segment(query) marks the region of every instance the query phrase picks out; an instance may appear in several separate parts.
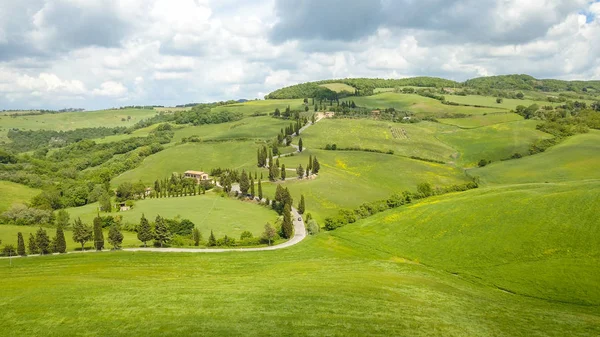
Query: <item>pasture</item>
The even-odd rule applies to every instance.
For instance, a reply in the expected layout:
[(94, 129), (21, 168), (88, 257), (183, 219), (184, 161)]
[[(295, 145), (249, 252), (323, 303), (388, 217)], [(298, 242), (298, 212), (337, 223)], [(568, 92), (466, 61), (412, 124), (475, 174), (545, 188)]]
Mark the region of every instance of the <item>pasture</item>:
[(453, 125), (462, 128), (474, 128), (496, 124), (505, 123), (523, 120), (523, 117), (517, 114), (513, 113), (503, 112), (494, 113), (483, 115), (475, 115), (465, 118), (442, 118), (438, 119), (439, 122), (444, 124)]
[(277, 107), (283, 112), (289, 105), (291, 110), (299, 110), (304, 111), (303, 99), (276, 99), (274, 100), (256, 100), (233, 104), (220, 106), (214, 108), (210, 111), (221, 111), (240, 112), (247, 116), (258, 114), (270, 113), (274, 112)]
[(35, 189), (24, 185), (11, 182), (7, 181), (0, 181), (0, 213), (1, 213), (8, 209), (12, 205), (16, 203), (26, 204), (26, 203), (30, 202), (33, 197), (39, 194), (42, 190)]
[(519, 99), (515, 99), (503, 98), (501, 103), (496, 103), (496, 97), (475, 95), (459, 96), (461, 95), (446, 95), (446, 100), (452, 102), (462, 104), (483, 106), (488, 107), (495, 108), (499, 108), (509, 110), (515, 110), (517, 106), (522, 105), (526, 107), (533, 104), (537, 104), (541, 106), (556, 106), (563, 103), (552, 103), (545, 100)]
[(202, 140), (208, 140), (243, 139), (262, 140), (275, 138), (282, 128), (289, 126), (291, 120), (286, 120), (263, 116), (264, 117), (250, 117), (237, 121), (219, 124), (211, 124), (196, 126), (188, 126), (176, 129), (173, 141), (181, 141), (183, 137), (197, 136)]
[(541, 153), (515, 160), (493, 163), (486, 167), (473, 169), (469, 173), (480, 177), (482, 182), (488, 184), (512, 184), (556, 182), (591, 179), (600, 179), (600, 143), (600, 131), (592, 130), (587, 134), (580, 134), (567, 139), (561, 143)]
[(354, 93), (356, 89), (353, 87), (349, 85), (342, 83), (329, 83), (325, 84), (322, 84), (319, 86), (327, 88), (331, 90), (339, 93), (342, 92)]

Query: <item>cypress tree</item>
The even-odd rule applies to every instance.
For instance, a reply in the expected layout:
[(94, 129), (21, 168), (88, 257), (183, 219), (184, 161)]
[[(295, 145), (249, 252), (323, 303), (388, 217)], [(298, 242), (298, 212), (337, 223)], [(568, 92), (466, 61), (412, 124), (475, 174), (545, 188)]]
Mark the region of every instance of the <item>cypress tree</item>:
[(285, 164), (282, 164), (281, 169), (281, 179), (284, 180), (286, 179), (286, 171)]
[(93, 234), (94, 246), (97, 251), (101, 251), (104, 247), (104, 242), (105, 244), (102, 228), (102, 221), (98, 214), (98, 216), (93, 220)]
[(299, 179), (302, 179), (304, 175), (304, 170), (302, 166), (303, 165), (299, 165), (296, 170), (297, 174)]
[(268, 162), (269, 167), (273, 166), (274, 162), (273, 161), (273, 156), (271, 151), (269, 149), (268, 159), (269, 157)]
[(247, 194), (250, 187), (250, 183), (248, 179), (248, 176), (245, 170), (243, 170), (241, 174), (241, 175), (239, 183), (240, 190), (243, 195), (245, 195)]
[(313, 162), (312, 155), (309, 155), (309, 159), (308, 164), (306, 170), (308, 171), (312, 171), (313, 166)]
[(17, 253), (21, 256), (26, 256), (25, 244), (23, 236), (21, 232), (18, 232), (18, 236)]
[(157, 242), (159, 242), (161, 248), (162, 246), (163, 248), (163, 244), (167, 242), (171, 238), (171, 234), (169, 229), (163, 218), (159, 215), (156, 217), (155, 224), (154, 237)]
[(33, 233), (30, 233), (28, 245), (29, 254), (38, 254), (38, 248), (36, 240)]
[(211, 231), (208, 242), (208, 246), (212, 247), (217, 245), (216, 239), (212, 230)]
[(123, 235), (120, 230), (118, 225), (114, 222), (109, 229), (108, 238), (109, 243), (114, 247), (112, 248), (116, 250), (120, 249), (123, 239)]
[(56, 232), (55, 243), (55, 252), (62, 253), (66, 253), (66, 242), (64, 232), (61, 225), (60, 224), (57, 228)]
[(201, 237), (202, 237), (200, 232), (198, 228), (194, 227), (193, 231), (192, 229), (192, 234), (194, 242), (194, 246), (199, 246), (200, 240), (201, 242)]
[(304, 214), (305, 210), (305, 202), (304, 195), (301, 195), (301, 198), (298, 207), (298, 213), (300, 214)]
[(302, 152), (303, 150), (303, 145), (302, 138), (299, 138), (298, 144), (299, 152)]
[(320, 165), (318, 161), (316, 155), (313, 159), (313, 163), (312, 168), (313, 173), (316, 174), (318, 173), (320, 169)]
[(283, 217), (282, 230), (282, 235), (283, 237), (288, 239), (292, 237), (293, 233), (293, 226), (291, 218), (291, 209), (290, 204), (286, 203), (284, 207)]
[(279, 157), (278, 159), (277, 157), (275, 166), (278, 168), (280, 167)]
[(254, 198), (255, 194), (254, 178), (253, 178), (251, 174), (250, 185), (250, 193), (253, 198)]
[(50, 239), (47, 233), (44, 229), (40, 227), (36, 233), (35, 240), (38, 251), (43, 255), (49, 253), (50, 243)]
[(137, 238), (144, 243), (144, 247), (148, 246), (147, 245), (147, 241), (151, 240), (154, 236), (153, 237), (152, 229), (147, 219), (146, 219), (144, 214), (143, 214), (140, 220), (140, 224), (138, 227)]
[(259, 178), (258, 183), (258, 196), (260, 201), (262, 201), (263, 197), (263, 194), (261, 181)]

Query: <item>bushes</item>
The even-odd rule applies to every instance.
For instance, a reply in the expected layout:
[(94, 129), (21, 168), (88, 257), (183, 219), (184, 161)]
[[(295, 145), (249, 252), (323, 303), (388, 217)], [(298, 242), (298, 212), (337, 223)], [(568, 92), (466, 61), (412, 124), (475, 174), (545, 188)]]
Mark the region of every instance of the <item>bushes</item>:
[(334, 151), (338, 150), (339, 151), (357, 151), (368, 152), (386, 154), (393, 155), (394, 151), (390, 149), (391, 150), (383, 151), (385, 150), (372, 149), (357, 147), (353, 147), (341, 148), (336, 146), (338, 145), (334, 144), (327, 144), (324, 149), (325, 150), (329, 150)]
[(52, 211), (48, 210), (44, 210), (35, 208), (31, 208), (25, 205), (17, 204), (11, 207), (11, 208), (0, 215), (0, 222), (7, 224), (10, 224), (22, 226), (38, 225), (43, 224), (51, 224), (54, 219)]

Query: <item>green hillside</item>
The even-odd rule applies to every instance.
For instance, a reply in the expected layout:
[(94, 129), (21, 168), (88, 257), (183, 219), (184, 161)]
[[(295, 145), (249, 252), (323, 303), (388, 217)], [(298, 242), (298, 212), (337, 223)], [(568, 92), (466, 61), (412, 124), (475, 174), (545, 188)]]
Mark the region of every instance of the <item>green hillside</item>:
[(19, 203), (24, 204), (28, 202), (35, 196), (41, 192), (40, 190), (31, 188), (23, 185), (7, 181), (0, 181), (0, 213), (4, 211), (9, 208), (12, 204)]

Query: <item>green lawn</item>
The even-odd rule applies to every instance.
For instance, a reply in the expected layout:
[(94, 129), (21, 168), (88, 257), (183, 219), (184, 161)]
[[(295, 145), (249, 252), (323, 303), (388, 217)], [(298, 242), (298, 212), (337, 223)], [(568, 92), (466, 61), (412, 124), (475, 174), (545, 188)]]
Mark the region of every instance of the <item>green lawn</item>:
[(345, 91), (350, 93), (354, 93), (356, 89), (353, 87), (349, 85), (342, 83), (326, 83), (328, 84), (323, 84), (319, 86), (324, 87), (336, 92), (340, 92)]
[(552, 138), (549, 134), (536, 130), (535, 126), (540, 122), (531, 120), (519, 121), (492, 125), (473, 129), (465, 129), (441, 134), (437, 135), (440, 140), (459, 150), (460, 154), (456, 162), (467, 167), (476, 165), (479, 160), (483, 159), (495, 161), (511, 157), (514, 153), (519, 153), (523, 155), (527, 154), (530, 146), (537, 140), (547, 138)]
[(173, 172), (182, 173), (188, 170), (195, 170), (209, 172), (210, 174), (211, 169), (222, 168), (245, 169), (252, 172), (259, 171), (256, 165), (256, 151), (263, 143), (259, 144), (249, 141), (230, 141), (226, 142), (204, 143), (188, 143), (171, 147), (146, 158), (139, 167), (124, 173), (112, 180), (112, 185), (116, 186), (121, 183), (126, 181), (133, 182), (142, 181), (149, 186), (153, 185), (154, 181), (158, 179), (163, 179), (170, 176)]
[(262, 140), (275, 138), (282, 128), (288, 127), (291, 122), (290, 120), (284, 120), (264, 116), (266, 117), (248, 117), (238, 121), (220, 124), (216, 124), (196, 126), (188, 126), (175, 131), (174, 141), (179, 141), (184, 137), (197, 136), (203, 140), (212, 140), (239, 139), (243, 138), (248, 139), (258, 139)]
[(248, 116), (257, 113), (273, 113), (277, 107), (283, 112), (289, 105), (292, 110), (299, 110), (304, 111), (303, 99), (277, 99), (275, 100), (257, 100), (221, 106), (213, 108), (212, 111), (221, 111), (240, 112)]
[(600, 131), (591, 130), (588, 134), (576, 135), (542, 153), (515, 160), (493, 163), (486, 167), (470, 170), (471, 174), (480, 177), (482, 182), (489, 184), (520, 183), (549, 182), (557, 182), (590, 179), (600, 179)]
[[(321, 165), (321, 170), (317, 179), (285, 182), (284, 186), (289, 188), (296, 204), (300, 199), (300, 195), (305, 195), (307, 212), (310, 212), (321, 222), (324, 217), (336, 215), (340, 208), (355, 208), (363, 203), (388, 198), (391, 194), (407, 190), (416, 191), (417, 184), (427, 182), (439, 187), (465, 183), (467, 179), (461, 170), (448, 165), (431, 163), (415, 160), (393, 155), (363, 152), (308, 150), (299, 155), (284, 158), (279, 161), (288, 168), (295, 168), (300, 164), (306, 168), (309, 155), (316, 155)], [(262, 187), (266, 195), (272, 199), (275, 189), (275, 184), (266, 184)], [(290, 171), (286, 174), (290, 177), (295, 176), (295, 172)]]
[[(154, 221), (157, 215), (171, 219), (178, 218), (191, 220), (201, 232), (204, 238), (207, 239), (212, 229), (217, 237), (227, 235), (238, 239), (242, 231), (251, 231), (256, 237), (261, 234), (267, 221), (273, 224), (278, 215), (274, 211), (256, 204), (220, 196), (211, 192), (203, 195), (184, 197), (137, 200), (134, 207), (131, 211), (117, 212), (110, 214), (122, 216), (125, 223), (138, 224), (143, 213), (149, 221)], [(86, 223), (91, 223), (97, 212), (97, 204), (92, 204), (81, 207), (67, 209), (72, 220), (79, 217)], [(103, 216), (109, 213), (102, 213)]]
[(563, 103), (552, 103), (545, 100), (540, 101), (536, 101), (528, 99), (510, 99), (504, 98), (502, 103), (496, 103), (496, 97), (489, 96), (471, 95), (464, 96), (454, 95), (446, 95), (446, 100), (452, 102), (460, 103), (461, 104), (476, 105), (495, 108), (499, 108), (511, 110), (515, 110), (518, 105), (529, 106), (533, 104), (537, 104), (541, 106), (555, 106)]
[(436, 135), (443, 132), (449, 132), (459, 130), (454, 127), (432, 122), (424, 122), (413, 124), (404, 124), (364, 119), (324, 119), (302, 132), (303, 145), (310, 149), (323, 149), (328, 144), (335, 144), (341, 148), (357, 147), (384, 151), (393, 150), (395, 154), (406, 156), (413, 156), (444, 161), (450, 161), (453, 154), (458, 151), (437, 139)]
[(518, 121), (523, 120), (523, 117), (517, 114), (513, 113), (503, 113), (495, 113), (484, 115), (475, 115), (465, 118), (443, 118), (437, 119), (440, 123), (457, 126), (461, 128), (474, 128), (496, 124), (503, 123)]
[(31, 188), (27, 186), (7, 181), (0, 181), (0, 214), (7, 209), (13, 204), (18, 203), (24, 204), (30, 202), (32, 198), (41, 192), (40, 190)]

